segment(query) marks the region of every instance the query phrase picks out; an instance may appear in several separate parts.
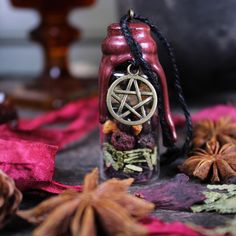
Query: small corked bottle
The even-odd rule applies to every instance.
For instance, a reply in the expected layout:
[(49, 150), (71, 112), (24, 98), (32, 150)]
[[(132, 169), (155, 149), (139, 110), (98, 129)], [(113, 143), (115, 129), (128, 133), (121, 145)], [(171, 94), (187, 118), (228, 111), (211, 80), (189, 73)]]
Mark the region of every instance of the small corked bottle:
[[(142, 71), (142, 69), (134, 65), (130, 49), (123, 35), (119, 24), (111, 24), (108, 28), (108, 34), (102, 44), (102, 49), (103, 55), (100, 66), (99, 75), (100, 99), (101, 145), (102, 151), (102, 163), (103, 173), (106, 178), (115, 177), (122, 178), (126, 178), (130, 177), (134, 178), (136, 183), (144, 183), (150, 180), (154, 177), (158, 177), (160, 161), (159, 160), (159, 119), (157, 105), (159, 101), (155, 88)], [(163, 94), (165, 117), (172, 133), (173, 139), (177, 139), (169, 107), (168, 93), (165, 74), (158, 60), (156, 44), (151, 36), (150, 27), (143, 23), (130, 23), (129, 27), (135, 40), (141, 45), (144, 58), (151, 64), (153, 70), (160, 79)]]

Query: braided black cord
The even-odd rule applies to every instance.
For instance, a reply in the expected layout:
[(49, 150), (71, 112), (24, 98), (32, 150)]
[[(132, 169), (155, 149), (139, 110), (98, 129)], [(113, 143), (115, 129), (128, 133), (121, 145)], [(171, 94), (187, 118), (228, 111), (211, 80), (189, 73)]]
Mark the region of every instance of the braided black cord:
[(170, 58), (172, 63), (175, 81), (174, 82), (175, 87), (177, 94), (178, 99), (185, 116), (186, 122), (186, 137), (185, 142), (183, 146), (183, 151), (185, 154), (188, 150), (191, 142), (192, 136), (192, 121), (190, 113), (187, 105), (184, 98), (182, 87), (180, 81), (180, 76), (175, 57), (173, 48), (172, 47), (168, 41), (154, 24), (146, 18), (143, 17), (139, 15), (134, 15), (134, 19), (140, 20), (141, 21), (149, 25), (151, 29), (151, 30), (161, 42), (164, 47), (165, 47)]
[[(171, 132), (167, 123), (165, 117), (163, 106), (163, 98), (161, 89), (160, 82), (148, 62), (144, 60), (141, 47), (134, 39), (129, 28), (128, 23), (131, 18), (127, 15), (123, 16), (120, 21), (121, 29), (124, 36), (129, 46), (135, 61), (135, 64), (140, 66), (151, 82), (154, 86), (156, 90), (159, 99), (158, 108), (162, 130), (163, 136), (163, 143), (168, 149), (166, 153), (163, 156), (162, 154), (162, 163), (169, 163), (177, 159), (179, 155), (187, 153), (189, 149), (192, 137), (192, 123), (191, 116), (189, 112), (188, 107), (185, 101), (182, 88), (180, 82), (179, 70), (178, 69), (173, 49), (170, 44), (155, 25), (146, 18), (135, 14), (133, 17), (133, 19), (141, 21), (149, 25), (151, 29), (154, 34), (161, 42), (167, 51), (172, 63), (175, 81), (174, 82), (175, 88), (177, 93), (177, 97), (180, 103), (185, 116), (186, 122), (186, 138), (184, 143), (181, 149), (177, 148), (174, 144), (172, 137)], [(167, 158), (163, 158), (164, 157), (169, 157)]]
[(147, 76), (150, 81), (153, 85), (157, 93), (158, 97), (158, 108), (163, 136), (163, 142), (165, 146), (169, 147), (174, 146), (174, 142), (172, 138), (171, 132), (167, 123), (166, 123), (164, 110), (163, 108), (164, 106), (162, 92), (159, 79), (153, 71), (150, 65), (149, 64), (143, 57), (141, 46), (135, 41), (128, 26), (129, 17), (126, 15), (122, 17), (120, 22), (123, 35), (125, 37), (135, 61), (134, 62), (136, 66), (141, 66), (142, 70)]

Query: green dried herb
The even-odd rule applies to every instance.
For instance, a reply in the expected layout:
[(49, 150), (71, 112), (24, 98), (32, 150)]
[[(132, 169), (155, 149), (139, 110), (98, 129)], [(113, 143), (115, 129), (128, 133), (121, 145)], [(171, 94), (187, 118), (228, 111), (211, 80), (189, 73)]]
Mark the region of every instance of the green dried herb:
[(231, 191), (232, 193), (236, 192), (236, 185), (234, 184), (223, 184), (221, 185), (207, 185), (207, 188), (211, 190), (225, 190), (230, 193)]
[(127, 169), (138, 172), (142, 172), (143, 170), (141, 167), (134, 165), (129, 164), (125, 166), (125, 169)]
[(157, 146), (156, 148), (155, 146), (154, 151), (151, 155), (151, 161), (154, 166), (158, 165), (157, 164)]
[(157, 165), (157, 148), (155, 148), (153, 152), (153, 150), (147, 148), (143, 148), (126, 151), (120, 151), (116, 150), (113, 146), (108, 143), (104, 143), (103, 148), (104, 160), (107, 167), (112, 166), (116, 171), (121, 170), (122, 170), (126, 173), (143, 172), (143, 168), (138, 164), (145, 164), (150, 168), (148, 169), (153, 170), (155, 165)]
[(135, 156), (131, 157), (124, 159), (124, 163), (129, 163), (137, 161), (139, 158), (139, 156)]
[(112, 166), (117, 172), (119, 169), (119, 165), (113, 160), (112, 156), (109, 152), (104, 150), (104, 158), (106, 167)]
[(193, 212), (214, 211), (221, 213), (236, 213), (236, 185), (230, 184), (232, 185), (228, 185), (224, 184), (226, 185), (208, 185), (207, 188), (212, 191), (206, 192), (204, 192), (206, 199), (203, 205), (195, 205), (191, 208)]
[(151, 160), (151, 155), (148, 153), (144, 153), (143, 155), (146, 160), (148, 166), (150, 170), (154, 170), (152, 169), (154, 168)]

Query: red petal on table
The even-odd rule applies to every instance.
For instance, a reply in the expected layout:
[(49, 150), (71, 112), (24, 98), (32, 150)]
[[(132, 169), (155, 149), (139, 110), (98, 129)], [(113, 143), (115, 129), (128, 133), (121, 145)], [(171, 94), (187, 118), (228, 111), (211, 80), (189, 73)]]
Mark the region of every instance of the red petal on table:
[[(236, 107), (232, 105), (215, 105), (217, 106), (213, 106), (205, 108), (193, 114), (192, 113), (192, 118), (193, 122), (196, 122), (200, 120), (207, 119), (217, 120), (221, 118), (221, 117), (228, 116), (232, 117), (233, 121), (236, 122)], [(184, 122), (185, 120), (183, 116), (176, 114), (178, 115), (174, 115), (174, 121), (175, 125), (184, 125)]]
[(65, 190), (68, 189), (73, 189), (78, 191), (82, 191), (82, 186), (75, 186), (67, 185), (51, 180), (53, 181), (38, 183), (37, 185), (37, 189), (38, 189), (54, 194), (59, 194)]
[(29, 141), (19, 140), (8, 140), (0, 139), (0, 169), (1, 169), (15, 180), (16, 184), (19, 189), (24, 190), (32, 187), (39, 182), (44, 182), (51, 181), (54, 173), (55, 157), (58, 148), (59, 147), (42, 143)]
[(0, 139), (0, 169), (13, 178), (15, 182), (17, 187), (22, 191), (30, 189), (38, 189), (46, 191), (52, 193), (59, 193), (64, 190), (69, 188), (73, 188), (77, 190), (81, 190), (81, 186), (69, 186), (58, 183), (52, 180), (53, 179), (55, 163), (55, 156), (59, 147), (43, 143), (30, 141), (20, 140), (8, 140)]
[[(32, 119), (19, 119), (19, 128), (12, 130), (6, 125), (0, 125), (0, 138), (15, 139), (19, 140), (20, 139), (31, 141), (43, 142), (49, 144), (56, 145), (62, 147), (67, 144), (80, 139), (91, 131), (98, 126), (98, 99), (97, 97), (91, 98), (77, 101), (66, 105), (62, 108), (58, 110), (52, 111), (42, 115), (36, 117)], [(61, 127), (55, 128), (45, 128), (44, 126), (51, 124), (60, 124), (61, 122)], [(66, 121), (68, 124), (65, 126)]]
[(192, 229), (186, 225), (180, 222), (166, 223), (156, 218), (149, 217), (142, 220), (141, 221), (142, 224), (147, 227), (148, 233), (149, 236), (204, 236), (204, 235), (197, 232)]
[[(40, 140), (44, 139), (48, 143), (59, 145), (61, 147), (67, 144), (80, 139), (91, 131), (98, 126), (98, 97), (93, 97), (95, 98), (82, 99), (78, 101), (70, 103), (58, 110), (49, 112), (30, 120), (21, 120), (19, 123), (19, 130), (21, 131), (21, 135), (26, 135), (25, 138), (28, 138), (28, 134), (40, 139)], [(69, 123), (61, 128), (44, 128), (44, 126), (51, 124), (65, 124), (65, 122)]]
[(11, 140), (15, 140), (22, 141), (20, 140), (31, 142), (35, 142), (46, 143), (44, 144), (59, 146), (60, 140), (62, 140), (63, 136), (63, 133), (57, 131), (44, 129), (30, 130), (32, 131), (26, 130), (12, 129), (7, 125), (1, 125), (0, 128), (0, 138), (6, 139), (10, 141)]
[[(83, 99), (66, 105), (62, 108), (58, 110), (49, 112), (32, 119), (23, 120), (19, 120), (19, 127), (16, 129), (12, 129), (7, 125), (0, 125), (0, 168), (13, 178), (20, 190), (35, 189), (39, 189), (53, 193), (59, 193), (68, 188), (73, 188), (77, 190), (81, 190), (81, 186), (69, 186), (58, 183), (52, 180), (54, 174), (55, 164), (55, 157), (57, 150), (67, 144), (82, 138), (98, 125), (98, 98)], [(62, 122), (63, 125), (59, 128), (45, 128), (44, 126), (51, 124), (56, 124)], [(65, 122), (69, 123), (65, 126)]]
[(77, 101), (66, 104), (65, 106), (57, 110), (54, 110), (49, 112), (45, 114), (40, 115), (32, 119), (24, 119), (20, 120), (20, 124), (19, 125), (21, 130), (33, 130), (37, 129), (46, 125), (58, 123), (67, 121), (69, 122), (72, 120), (77, 120), (81, 118), (84, 119), (84, 115), (87, 111), (95, 113), (98, 112), (98, 99), (99, 98), (95, 97), (93, 98), (81, 99)]

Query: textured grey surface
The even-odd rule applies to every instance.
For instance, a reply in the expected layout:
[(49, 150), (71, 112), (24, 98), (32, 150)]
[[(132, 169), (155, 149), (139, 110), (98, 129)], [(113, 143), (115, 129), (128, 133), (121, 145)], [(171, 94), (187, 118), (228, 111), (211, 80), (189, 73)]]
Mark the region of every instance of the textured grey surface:
[[(99, 165), (100, 145), (99, 147), (99, 134), (98, 129), (90, 134), (85, 138), (78, 143), (70, 146), (65, 149), (58, 154), (56, 161), (55, 180), (68, 184), (78, 184), (82, 183), (83, 176), (95, 167)], [(227, 219), (232, 217), (232, 215), (223, 215), (212, 213), (196, 213), (175, 211), (161, 210), (157, 210), (152, 214), (162, 219), (169, 222), (174, 221), (191, 222), (208, 227), (213, 227), (219, 225), (223, 225)], [(31, 235), (33, 227), (20, 219), (16, 218), (7, 226), (6, 230), (0, 231), (1, 236), (26, 236)], [(168, 181), (168, 179), (174, 176), (177, 172), (176, 164), (172, 164), (171, 166), (161, 168), (161, 178), (157, 181)], [(26, 194), (25, 199), (21, 207), (28, 208), (34, 205), (42, 199), (42, 195), (38, 196), (34, 194)], [(141, 186), (135, 186), (134, 189), (136, 190), (143, 187)]]
[[(119, 0), (120, 10), (122, 16), (131, 6), (139, 14), (153, 20), (172, 44), (175, 50), (178, 63), (184, 83), (184, 87), (190, 89), (186, 91), (189, 95), (197, 95), (204, 90), (208, 92), (216, 88), (220, 91), (227, 89), (236, 88), (236, 83), (235, 79), (236, 75), (236, 4), (236, 0), (199, 0), (195, 1), (185, 0), (150, 0), (146, 1), (140, 0)], [(162, 61), (165, 66), (167, 61), (163, 50), (159, 42), (159, 54)], [(167, 77), (171, 80), (171, 74)]]
[[(81, 140), (68, 146), (59, 152), (56, 159), (56, 166), (54, 179), (66, 184), (76, 185), (82, 183), (84, 175), (95, 167), (99, 165), (100, 155), (99, 132), (97, 128), (96, 130), (89, 134)], [(232, 215), (222, 215), (214, 213), (197, 213), (162, 210), (156, 209), (154, 215), (166, 221), (174, 221), (191, 222), (208, 227), (212, 227), (225, 224), (226, 220), (233, 217)], [(199, 107), (208, 106), (217, 103), (226, 103), (230, 102), (235, 104), (236, 98), (235, 93), (224, 93), (220, 94), (216, 93), (205, 97), (199, 96), (195, 103), (191, 105), (191, 111), (194, 112), (199, 109)], [(31, 235), (33, 227), (22, 220), (18, 218), (14, 218), (4, 230), (0, 231), (0, 236), (27, 236)], [(170, 166), (161, 167), (161, 173), (159, 181), (161, 182), (168, 181), (168, 179), (174, 177), (178, 172), (177, 166), (179, 163), (178, 161)], [(42, 200), (44, 196), (42, 194), (38, 195), (28, 193), (24, 195), (24, 200), (20, 208), (28, 208), (35, 205), (38, 202)], [(25, 110), (20, 110), (20, 117), (31, 117), (39, 114), (39, 111)], [(180, 130), (179, 137), (180, 143), (183, 139), (183, 130)], [(136, 186), (131, 189), (136, 190), (143, 187), (141, 186)], [(174, 107), (173, 105), (174, 111), (179, 111), (175, 104)]]

